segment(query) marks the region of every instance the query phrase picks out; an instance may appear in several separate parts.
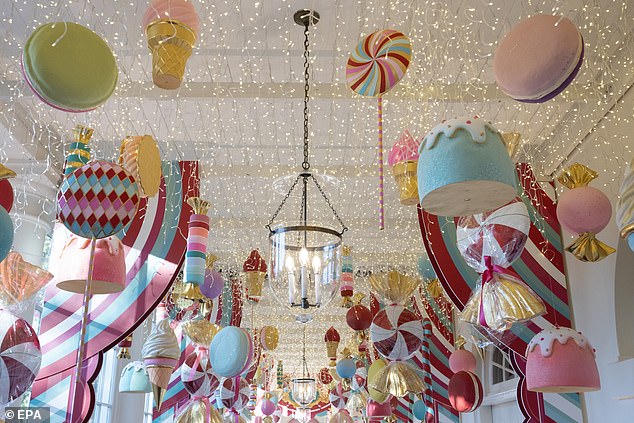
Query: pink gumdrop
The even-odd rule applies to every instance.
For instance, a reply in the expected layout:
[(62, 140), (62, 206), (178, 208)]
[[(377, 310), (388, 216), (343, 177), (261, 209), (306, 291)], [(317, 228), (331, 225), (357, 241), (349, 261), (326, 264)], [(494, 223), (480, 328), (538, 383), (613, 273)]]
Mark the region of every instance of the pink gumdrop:
[(260, 404), (260, 409), (263, 415), (268, 416), (272, 415), (275, 411), (276, 410), (276, 406), (274, 402), (268, 399), (263, 399)]
[(587, 186), (572, 189), (563, 193), (559, 199), (557, 206), (557, 217), (564, 229), (573, 234), (578, 235), (587, 232), (596, 234), (605, 228), (611, 219), (612, 212), (612, 208), (608, 198), (603, 192), (595, 188)]
[(144, 16), (142, 23), (143, 28), (147, 27), (152, 22), (163, 19), (174, 19), (186, 25), (197, 35), (199, 30), (200, 21), (192, 2), (187, 0), (152, 0)]
[(465, 371), (475, 373), (476, 368), (477, 364), (475, 356), (469, 351), (464, 349), (460, 349), (455, 351), (450, 355), (449, 360), (449, 366), (452, 372), (456, 373), (460, 371)]

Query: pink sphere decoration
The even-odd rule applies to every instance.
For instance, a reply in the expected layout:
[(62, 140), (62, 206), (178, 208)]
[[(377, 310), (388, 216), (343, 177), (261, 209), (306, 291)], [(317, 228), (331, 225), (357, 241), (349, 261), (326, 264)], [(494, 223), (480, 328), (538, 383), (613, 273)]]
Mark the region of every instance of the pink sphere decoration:
[(596, 363), (594, 350), (586, 338), (581, 333), (565, 327), (546, 329), (534, 336), (527, 348), (526, 377), (527, 389), (531, 391), (551, 393), (566, 393), (595, 391), (600, 389), (600, 379)]
[(145, 13), (142, 23), (142, 27), (146, 28), (149, 24), (158, 20), (167, 19), (174, 19), (186, 25), (197, 35), (199, 31), (200, 21), (192, 2), (188, 0), (153, 0)]
[(263, 415), (268, 416), (272, 415), (275, 411), (276, 407), (275, 403), (269, 399), (263, 399), (260, 403), (260, 409)]
[(385, 401), (384, 403), (380, 403), (370, 398), (366, 407), (366, 414), (370, 421), (379, 421), (386, 417), (391, 416), (393, 412), (392, 407), (390, 401)]
[(460, 349), (455, 351), (450, 355), (449, 360), (449, 366), (452, 372), (456, 373), (460, 371), (466, 371), (474, 373), (477, 365), (475, 356), (469, 350)]
[(557, 206), (557, 217), (564, 229), (573, 234), (578, 235), (587, 232), (595, 234), (604, 229), (610, 221), (612, 213), (612, 208), (608, 198), (602, 191), (592, 187), (587, 186), (571, 189), (563, 193), (559, 199)]

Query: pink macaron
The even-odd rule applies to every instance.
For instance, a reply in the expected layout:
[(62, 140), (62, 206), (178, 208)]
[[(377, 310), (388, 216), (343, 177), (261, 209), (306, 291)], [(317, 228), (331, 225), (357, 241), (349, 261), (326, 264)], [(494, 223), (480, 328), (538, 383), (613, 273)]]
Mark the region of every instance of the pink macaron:
[(503, 38), (495, 52), (493, 66), (496, 82), (502, 91), (518, 101), (538, 103), (547, 101), (559, 94), (570, 84), (576, 75), (583, 61), (584, 47), (582, 35), (574, 24), (564, 16), (536, 15), (519, 23)]

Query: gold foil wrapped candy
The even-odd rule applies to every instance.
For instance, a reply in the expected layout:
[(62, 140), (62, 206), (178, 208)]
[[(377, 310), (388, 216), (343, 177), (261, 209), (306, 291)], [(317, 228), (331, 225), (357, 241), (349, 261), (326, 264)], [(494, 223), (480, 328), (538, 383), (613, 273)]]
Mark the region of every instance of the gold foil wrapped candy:
[(15, 172), (2, 164), (0, 164), (0, 180), (14, 178), (17, 176)]
[(369, 278), (369, 282), (371, 289), (381, 297), (389, 304), (402, 304), (410, 297), (420, 284), (420, 280), (407, 275), (402, 274), (397, 271), (393, 270), (388, 272), (373, 273)]
[(493, 278), (485, 283), (483, 288), (481, 281), (478, 288), (472, 295), (459, 316), (460, 319), (472, 324), (490, 328), (491, 330), (501, 332), (509, 329), (514, 323), (527, 321), (547, 312), (544, 303), (525, 283), (509, 274), (493, 273)]
[(401, 398), (409, 394), (418, 394), (423, 392), (426, 388), (422, 379), (414, 369), (407, 362), (401, 361), (395, 361), (390, 363), (379, 371), (375, 378), (371, 381), (368, 381), (369, 387), (385, 394), (389, 394)]
[(565, 171), (558, 177), (558, 181), (569, 189), (571, 189), (588, 186), (591, 181), (598, 177), (598, 173), (584, 165), (576, 163), (563, 170)]
[(53, 275), (47, 271), (23, 260), (22, 256), (16, 252), (10, 252), (6, 258), (0, 264), (0, 305), (9, 306), (19, 305), (31, 297), (52, 279)]
[(215, 408), (211, 406), (208, 400), (192, 400), (185, 408), (175, 419), (175, 423), (223, 423), (223, 419)]
[(219, 332), (220, 328), (218, 325), (212, 323), (205, 319), (194, 319), (183, 322), (181, 327), (183, 331), (190, 339), (192, 343), (208, 347), (215, 336)]

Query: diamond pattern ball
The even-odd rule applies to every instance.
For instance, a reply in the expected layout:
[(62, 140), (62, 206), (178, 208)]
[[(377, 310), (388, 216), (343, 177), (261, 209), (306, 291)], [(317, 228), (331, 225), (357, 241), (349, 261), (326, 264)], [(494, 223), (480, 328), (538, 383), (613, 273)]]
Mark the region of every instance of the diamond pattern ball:
[(93, 161), (77, 169), (63, 180), (58, 195), (58, 217), (65, 227), (75, 234), (82, 237), (99, 239), (114, 235), (126, 227), (137, 212), (140, 198), (137, 183), (132, 175), (122, 167), (114, 163), (103, 161)]

